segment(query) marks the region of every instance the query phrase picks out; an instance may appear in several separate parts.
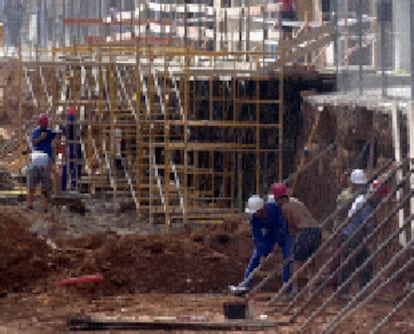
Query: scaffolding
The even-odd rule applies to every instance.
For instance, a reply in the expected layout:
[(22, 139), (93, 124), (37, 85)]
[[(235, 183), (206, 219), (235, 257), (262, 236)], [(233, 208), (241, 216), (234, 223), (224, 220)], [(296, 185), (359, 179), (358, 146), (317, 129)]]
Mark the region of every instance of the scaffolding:
[[(171, 224), (175, 222), (219, 222), (245, 207), (243, 201), (250, 192), (263, 193), (269, 183), (283, 176), (283, 66), (269, 70), (264, 67), (277, 55), (273, 52), (228, 52), (200, 51), (189, 48), (112, 44), (76, 45), (66, 48), (53, 48), (49, 54), (40, 54), (37, 61), (20, 59), (22, 91), (31, 99), (19, 100), (22, 111), (30, 105), (46, 111), (59, 129), (63, 130), (63, 138), (69, 151), (61, 155), (58, 163), (63, 164), (67, 189), (93, 194), (102, 193), (111, 194), (115, 207), (134, 206), (138, 218), (152, 222)], [(76, 118), (68, 121), (67, 108), (76, 109)], [(299, 49), (298, 60), (304, 52)], [(27, 140), (27, 133), (21, 136)]]

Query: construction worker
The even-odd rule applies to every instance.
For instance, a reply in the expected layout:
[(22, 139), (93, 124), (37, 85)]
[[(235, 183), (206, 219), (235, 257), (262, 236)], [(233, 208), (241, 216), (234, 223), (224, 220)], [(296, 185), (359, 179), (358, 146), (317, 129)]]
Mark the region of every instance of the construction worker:
[[(356, 194), (360, 193), (355, 199), (348, 212), (349, 223), (341, 229), (340, 242), (342, 245), (348, 241), (348, 242), (342, 251), (341, 262), (345, 261), (348, 257), (356, 248), (360, 246), (363, 241), (364, 237), (372, 226), (372, 223), (367, 224), (363, 230), (353, 236), (354, 233), (365, 220), (369, 217), (373, 210), (378, 197), (373, 196), (371, 200), (367, 201), (366, 187), (367, 183), (367, 179), (365, 173), (362, 169), (354, 169), (351, 174), (352, 191)], [(359, 266), (360, 267), (369, 256), (369, 252), (368, 247), (363, 246), (353, 258), (342, 269), (340, 279), (341, 286)], [(360, 273), (359, 277), (360, 281), (358, 287), (362, 288), (368, 283), (371, 278), (372, 272), (372, 265), (368, 264)], [(348, 293), (349, 289), (349, 285), (341, 291), (343, 292), (339, 298), (344, 301), (350, 300)]]
[[(294, 260), (294, 272), (318, 249), (322, 242), (322, 236), (321, 229), (318, 222), (312, 215), (306, 206), (297, 199), (289, 196), (289, 190), (284, 183), (275, 183), (271, 186), (271, 190), (275, 199), (288, 223), (290, 232), (294, 240), (293, 248)], [(312, 270), (309, 266), (305, 277), (309, 280)], [(293, 294), (296, 293), (298, 286), (297, 282), (294, 281)]]
[(64, 133), (67, 144), (65, 150), (65, 156), (63, 162), (62, 168), (61, 183), (61, 190), (66, 191), (68, 186), (72, 191), (76, 189), (77, 180), (79, 180), (81, 176), (82, 169), (82, 165), (80, 161), (82, 157), (82, 152), (80, 140), (80, 133), (79, 127), (76, 123), (76, 109), (73, 107), (69, 107), (66, 112), (67, 116), (67, 123), (64, 129)]
[(27, 182), (28, 191), (27, 204), (28, 209), (33, 209), (34, 196), (37, 185), (40, 183), (43, 197), (42, 205), (44, 213), (48, 211), (48, 201), (51, 190), (51, 171), (54, 160), (54, 156), (52, 147), (52, 143), (56, 136), (56, 133), (51, 130), (48, 126), (48, 118), (46, 114), (43, 113), (38, 116), (38, 125), (32, 132), (32, 137), (31, 137), (33, 149), (30, 158)]
[[(347, 213), (347, 209), (352, 202), (354, 195), (354, 190), (351, 183), (350, 176), (349, 172), (345, 171), (340, 177), (338, 183), (338, 188), (340, 192), (336, 198), (336, 206), (338, 213), (333, 221), (332, 232), (334, 232), (338, 227), (346, 218)], [(329, 251), (332, 255), (336, 253), (340, 246), (340, 239), (338, 234), (331, 241), (328, 247)], [(340, 255), (336, 255), (332, 260), (330, 266), (330, 274), (334, 273), (340, 265)], [(337, 287), (339, 283), (339, 278), (337, 274), (332, 277), (332, 285), (333, 291), (336, 291)]]
[(274, 250), (275, 244), (278, 244), (282, 251), (282, 256), (285, 263), (282, 272), (282, 279), (283, 283), (288, 283), (290, 276), (290, 262), (288, 260), (292, 246), (292, 242), (286, 221), (282, 215), (280, 209), (274, 200), (270, 199), (265, 203), (263, 199), (257, 195), (252, 195), (248, 200), (245, 212), (251, 215), (250, 221), (252, 236), (255, 248), (245, 272), (243, 284), (245, 288), (249, 287), (251, 280), (251, 274), (259, 265), (261, 260), (265, 258)]
[[(283, 24), (284, 21), (296, 21), (297, 19), (297, 9), (296, 4), (294, 0), (276, 0), (275, 3), (278, 3), (282, 5), (282, 8), (280, 12), (280, 16), (281, 20), (279, 18), (279, 22), (276, 27), (279, 28), (281, 22)], [(293, 30), (292, 26), (286, 26), (282, 26), (283, 37), (284, 40), (291, 39), (292, 37), (292, 32)]]

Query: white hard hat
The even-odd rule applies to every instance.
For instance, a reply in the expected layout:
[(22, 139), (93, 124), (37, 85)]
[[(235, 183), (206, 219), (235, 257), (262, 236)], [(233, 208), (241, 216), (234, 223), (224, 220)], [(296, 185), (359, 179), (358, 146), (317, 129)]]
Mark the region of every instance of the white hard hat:
[(364, 185), (367, 183), (367, 179), (363, 170), (361, 169), (354, 169), (351, 174), (351, 182), (354, 184), (360, 185)]
[(248, 199), (247, 204), (245, 211), (246, 213), (253, 214), (264, 207), (264, 200), (258, 195), (253, 195)]

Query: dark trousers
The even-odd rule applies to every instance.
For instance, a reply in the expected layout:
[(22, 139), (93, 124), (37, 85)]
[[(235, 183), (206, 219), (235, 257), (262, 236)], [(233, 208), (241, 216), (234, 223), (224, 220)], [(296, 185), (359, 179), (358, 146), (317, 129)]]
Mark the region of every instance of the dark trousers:
[[(342, 272), (340, 278), (340, 282), (341, 284), (347, 280), (365, 261), (370, 255), (368, 248), (364, 245), (350, 261), (347, 265), (342, 268)], [(372, 274), (372, 264), (368, 263), (359, 273), (359, 288), (361, 289), (370, 281)], [(363, 238), (361, 237), (354, 237), (342, 251), (342, 261), (345, 261), (348, 257), (361, 243)], [(344, 244), (348, 237), (349, 236), (341, 235), (341, 244)], [(349, 285), (344, 291), (344, 293), (347, 293), (349, 289)]]
[[(290, 278), (290, 265), (291, 261), (287, 261), (290, 255), (292, 248), (292, 240), (290, 236), (284, 240), (278, 243), (279, 247), (281, 248), (283, 260), (285, 263), (282, 270), (282, 282), (287, 283)], [(245, 280), (249, 276), (251, 272), (259, 266), (261, 257), (267, 257), (273, 250), (273, 244), (269, 244), (263, 249), (259, 252), (257, 248), (255, 248), (248, 265), (245, 271)], [(250, 281), (246, 282), (246, 287), (249, 287)]]

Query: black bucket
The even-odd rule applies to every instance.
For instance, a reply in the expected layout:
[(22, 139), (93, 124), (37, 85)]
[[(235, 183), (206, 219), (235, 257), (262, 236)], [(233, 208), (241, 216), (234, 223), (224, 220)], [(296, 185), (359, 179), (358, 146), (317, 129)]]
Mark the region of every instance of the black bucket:
[(246, 304), (244, 303), (236, 303), (232, 302), (234, 303), (225, 303), (223, 304), (224, 314), (227, 319), (245, 319), (246, 317)]

